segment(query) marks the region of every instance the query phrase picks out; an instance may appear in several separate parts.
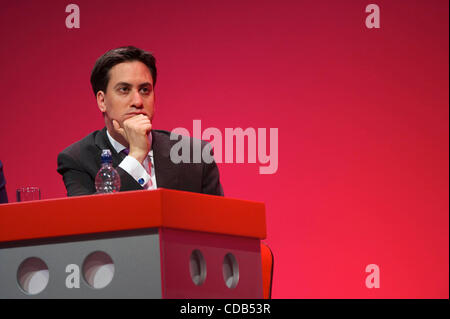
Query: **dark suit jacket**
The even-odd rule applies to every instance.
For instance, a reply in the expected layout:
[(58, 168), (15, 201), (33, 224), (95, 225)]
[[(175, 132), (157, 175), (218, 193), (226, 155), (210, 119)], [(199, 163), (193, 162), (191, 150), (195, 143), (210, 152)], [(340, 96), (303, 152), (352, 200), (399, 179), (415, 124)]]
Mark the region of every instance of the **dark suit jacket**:
[(0, 204), (3, 203), (7, 203), (8, 201), (6, 189), (5, 184), (6, 186), (6, 183), (3, 172), (3, 167), (1, 161), (0, 162)]
[[(117, 153), (108, 140), (105, 126), (102, 130), (93, 132), (81, 140), (69, 146), (58, 155), (58, 166), (57, 170), (63, 177), (68, 196), (95, 194), (95, 177), (101, 166), (101, 149), (111, 149), (113, 165), (119, 173), (121, 181), (121, 191), (138, 190), (144, 189), (129, 174), (118, 166), (125, 156)], [(220, 182), (218, 169), (215, 161), (209, 164), (204, 162), (198, 163), (192, 163), (192, 154), (190, 163), (184, 163), (174, 164), (170, 158), (170, 149), (178, 140), (170, 140), (170, 131), (152, 130), (152, 147), (157, 187), (223, 196), (223, 190)], [(193, 144), (197, 140), (189, 138), (191, 153)], [(201, 141), (202, 150), (208, 143)]]

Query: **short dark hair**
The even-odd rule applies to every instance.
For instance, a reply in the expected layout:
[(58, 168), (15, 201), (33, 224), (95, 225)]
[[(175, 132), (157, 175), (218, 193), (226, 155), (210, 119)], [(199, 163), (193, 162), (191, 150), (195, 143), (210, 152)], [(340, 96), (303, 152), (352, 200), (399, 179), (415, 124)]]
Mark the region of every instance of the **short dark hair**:
[(131, 61), (139, 61), (145, 64), (149, 68), (153, 81), (153, 85), (155, 85), (157, 76), (156, 61), (152, 53), (143, 50), (132, 46), (126, 46), (110, 50), (98, 58), (91, 73), (90, 81), (95, 95), (101, 90), (105, 92), (109, 81), (109, 70), (114, 66), (120, 63)]

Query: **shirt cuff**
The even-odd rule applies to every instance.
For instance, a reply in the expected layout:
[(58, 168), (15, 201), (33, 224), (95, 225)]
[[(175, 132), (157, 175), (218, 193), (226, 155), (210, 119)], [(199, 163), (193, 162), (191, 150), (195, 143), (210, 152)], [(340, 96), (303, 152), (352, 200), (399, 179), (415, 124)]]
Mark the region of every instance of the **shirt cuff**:
[(150, 176), (145, 169), (138, 160), (131, 156), (126, 156), (124, 160), (119, 164), (119, 168), (120, 167), (124, 170), (130, 175), (143, 187), (147, 184), (151, 177)]

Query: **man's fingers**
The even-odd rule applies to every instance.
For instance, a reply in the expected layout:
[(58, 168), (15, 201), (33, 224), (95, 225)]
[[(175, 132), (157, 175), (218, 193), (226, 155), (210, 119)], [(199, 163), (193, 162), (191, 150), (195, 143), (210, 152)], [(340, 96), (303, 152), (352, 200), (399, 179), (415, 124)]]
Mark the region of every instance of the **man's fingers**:
[(150, 119), (147, 117), (146, 116), (142, 116), (142, 117), (137, 118), (134, 120), (138, 123), (151, 123)]
[(147, 116), (141, 115), (139, 115), (128, 119), (123, 122), (123, 126), (126, 132), (127, 131), (142, 131), (140, 132), (152, 130), (151, 129), (152, 125), (150, 120)]

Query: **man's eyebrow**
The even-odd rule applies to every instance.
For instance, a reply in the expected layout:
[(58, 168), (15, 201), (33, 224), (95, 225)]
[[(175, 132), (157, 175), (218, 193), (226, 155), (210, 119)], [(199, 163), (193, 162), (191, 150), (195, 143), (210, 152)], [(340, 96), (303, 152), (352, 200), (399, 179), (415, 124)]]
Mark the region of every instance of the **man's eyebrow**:
[[(113, 87), (116, 88), (120, 86), (124, 86), (129, 87), (133, 86), (129, 83), (125, 82), (119, 82)], [(139, 87), (151, 86), (153, 85), (149, 82), (146, 82), (139, 84)]]
[(132, 85), (126, 82), (119, 82), (113, 87), (116, 88), (120, 86), (126, 86), (128, 87)]

